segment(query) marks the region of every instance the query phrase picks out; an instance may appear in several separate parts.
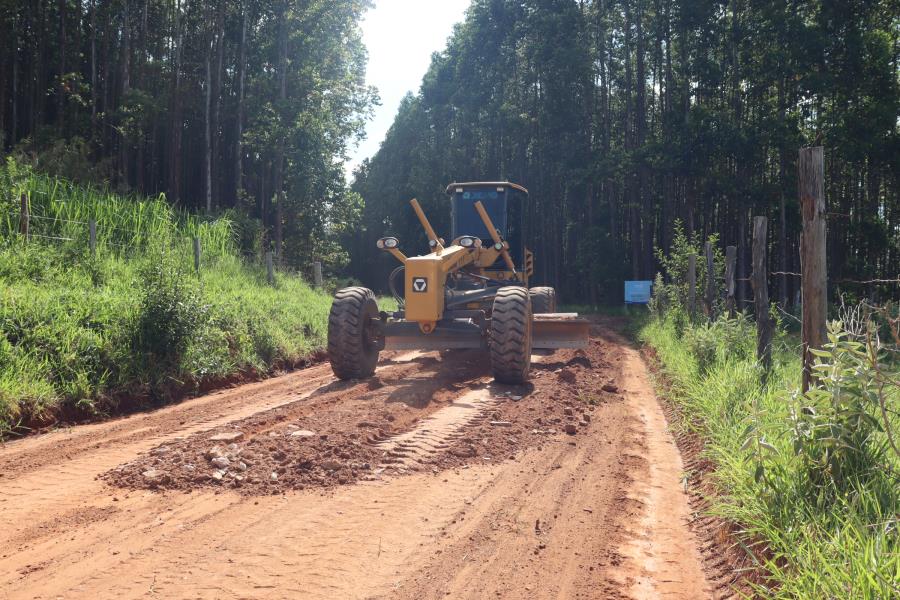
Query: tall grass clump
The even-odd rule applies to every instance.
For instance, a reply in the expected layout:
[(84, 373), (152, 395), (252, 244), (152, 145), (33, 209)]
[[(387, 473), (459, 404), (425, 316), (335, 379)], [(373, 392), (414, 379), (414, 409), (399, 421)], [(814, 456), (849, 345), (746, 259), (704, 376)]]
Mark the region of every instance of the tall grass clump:
[(817, 353), (817, 383), (806, 395), (799, 392), (801, 361), (798, 341), (781, 332), (774, 337), (772, 370), (764, 379), (755, 357), (754, 323), (742, 314), (712, 319), (687, 314), (677, 299), (659, 297), (651, 318), (641, 327), (640, 339), (655, 349), (665, 381), (667, 395), (682, 408), (682, 427), (695, 431), (706, 441), (704, 453), (716, 466), (713, 477), (719, 493), (712, 499), (714, 512), (739, 525), (740, 543), (751, 549), (765, 577), (754, 591), (763, 598), (900, 598), (900, 456), (891, 448), (900, 420), (900, 392), (896, 346), (875, 333), (873, 319), (833, 321), (829, 326), (829, 343)]
[[(0, 171), (0, 437), (60, 418), (103, 414), (116, 410), (123, 403), (152, 405), (198, 389), (206, 382), (269, 371), (275, 367), (297, 363), (324, 346), (330, 297), (294, 276), (277, 272), (275, 285), (268, 284), (263, 266), (238, 255), (235, 230), (227, 218), (207, 219), (175, 211), (161, 198), (122, 197), (100, 188), (85, 188), (28, 171), (9, 160)], [(32, 236), (27, 241), (19, 232), (19, 202), (23, 192), (29, 203)], [(98, 245), (95, 254), (88, 250), (88, 219), (97, 221)], [(194, 268), (192, 237), (201, 238), (202, 262), (199, 274)]]
[(80, 185), (33, 171), (7, 157), (6, 165), (0, 168), (0, 190), (4, 190), (0, 208), (0, 238), (9, 239), (19, 231), (21, 198), (24, 193), (30, 218), (30, 230), (37, 239), (51, 239), (57, 242), (73, 242), (84, 247), (88, 236), (88, 222), (96, 221), (98, 245), (112, 252), (144, 252), (153, 243), (174, 237), (188, 240), (198, 236), (205, 255), (219, 256), (235, 252), (235, 247), (231, 221), (227, 219), (206, 219), (181, 210), (174, 210), (166, 201), (163, 195), (151, 198), (113, 193), (108, 186)]

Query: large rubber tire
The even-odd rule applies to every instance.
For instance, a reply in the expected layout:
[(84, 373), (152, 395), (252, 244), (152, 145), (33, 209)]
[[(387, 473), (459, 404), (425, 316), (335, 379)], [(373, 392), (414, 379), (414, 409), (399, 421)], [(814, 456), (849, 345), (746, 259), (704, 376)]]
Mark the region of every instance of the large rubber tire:
[(530, 369), (532, 337), (532, 310), (530, 297), (525, 287), (510, 286), (499, 289), (493, 303), (490, 334), (490, 351), (492, 371), (496, 381), (509, 384), (521, 384), (527, 381)]
[(341, 380), (366, 378), (373, 374), (378, 360), (379, 350), (378, 344), (369, 322), (371, 318), (379, 316), (374, 293), (370, 290), (362, 287), (349, 287), (337, 290), (331, 307), (328, 326), (328, 355), (334, 374)]
[(534, 287), (529, 289), (529, 295), (531, 296), (532, 308), (534, 314), (538, 314), (553, 313), (557, 312), (557, 302), (555, 289), (551, 287)]

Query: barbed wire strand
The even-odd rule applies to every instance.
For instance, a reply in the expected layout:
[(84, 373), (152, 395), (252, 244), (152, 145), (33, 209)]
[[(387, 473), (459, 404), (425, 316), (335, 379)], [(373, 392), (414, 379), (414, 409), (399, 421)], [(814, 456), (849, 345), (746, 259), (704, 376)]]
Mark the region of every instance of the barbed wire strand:
[(61, 237), (51, 236), (40, 235), (40, 234), (29, 233), (29, 237), (46, 239), (66, 241), (74, 241), (76, 238)]
[[(66, 222), (87, 225), (86, 222), (70, 219), (66, 219), (58, 217), (50, 217), (29, 213), (28, 215), (29, 219), (38, 219), (51, 221), (58, 222)], [(21, 220), (21, 213), (18, 211), (11, 211), (8, 213), (12, 216), (17, 217)]]

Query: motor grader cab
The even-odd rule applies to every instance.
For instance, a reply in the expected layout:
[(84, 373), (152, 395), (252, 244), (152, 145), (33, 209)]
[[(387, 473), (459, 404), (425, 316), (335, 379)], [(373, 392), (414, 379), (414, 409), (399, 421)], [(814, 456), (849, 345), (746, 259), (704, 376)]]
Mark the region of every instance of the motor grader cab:
[(372, 376), (381, 349), (439, 350), (465, 348), (488, 351), (495, 380), (516, 385), (528, 380), (532, 348), (584, 348), (588, 341), (588, 322), (573, 313), (556, 313), (557, 299), (553, 287), (528, 287), (533, 271), (533, 255), (524, 245), (526, 188), (510, 182), (450, 183), (451, 243), (438, 236), (415, 198), (410, 202), (428, 237), (429, 253), (418, 256), (405, 256), (396, 237), (379, 238), (376, 247), (393, 255), (401, 264), (391, 274), (388, 284), (398, 303), (398, 310), (391, 313), (379, 312), (373, 291), (359, 286), (337, 290), (329, 317), (328, 352), (333, 371), (341, 380)]

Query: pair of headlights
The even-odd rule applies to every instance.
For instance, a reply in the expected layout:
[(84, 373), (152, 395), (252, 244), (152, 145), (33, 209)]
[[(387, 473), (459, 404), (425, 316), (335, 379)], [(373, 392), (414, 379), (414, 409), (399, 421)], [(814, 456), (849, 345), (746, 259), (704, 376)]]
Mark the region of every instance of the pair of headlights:
[(386, 249), (394, 249), (399, 247), (399, 240), (395, 237), (387, 237), (381, 238), (376, 242), (376, 247), (383, 250)]
[[(376, 245), (377, 249), (387, 250), (399, 248), (399, 240), (395, 237), (385, 237), (377, 240)], [(465, 248), (481, 247), (482, 243), (479, 238), (472, 236), (462, 236), (456, 241), (459, 245)], [(435, 240), (429, 240), (429, 246), (433, 248), (437, 245)], [(499, 250), (503, 247), (500, 245), (495, 245), (496, 249)]]

